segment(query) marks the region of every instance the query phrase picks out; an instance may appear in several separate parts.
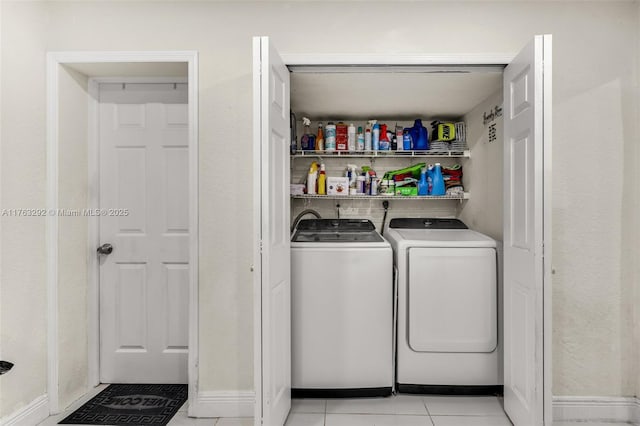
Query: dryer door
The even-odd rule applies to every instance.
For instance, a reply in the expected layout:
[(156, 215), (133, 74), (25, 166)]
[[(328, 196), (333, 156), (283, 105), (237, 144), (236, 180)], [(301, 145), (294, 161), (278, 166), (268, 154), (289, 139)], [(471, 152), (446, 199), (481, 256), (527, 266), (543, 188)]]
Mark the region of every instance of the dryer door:
[(419, 352), (441, 352), (488, 353), (494, 351), (497, 345), (497, 294), (496, 251), (492, 248), (409, 248), (408, 317), (408, 342), (412, 350)]

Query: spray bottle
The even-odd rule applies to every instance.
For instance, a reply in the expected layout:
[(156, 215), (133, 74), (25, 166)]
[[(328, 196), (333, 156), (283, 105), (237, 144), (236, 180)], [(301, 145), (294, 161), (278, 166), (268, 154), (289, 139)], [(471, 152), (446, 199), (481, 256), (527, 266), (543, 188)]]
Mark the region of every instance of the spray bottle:
[(386, 151), (390, 150), (390, 142), (387, 131), (387, 126), (386, 124), (382, 124), (380, 129), (379, 132), (379, 150), (384, 151), (382, 150)]
[(303, 117), (303, 121), (304, 129), (303, 134), (301, 138), (301, 150), (315, 150), (315, 135), (311, 134), (309, 130), (309, 127), (311, 123), (310, 119), (306, 117)]

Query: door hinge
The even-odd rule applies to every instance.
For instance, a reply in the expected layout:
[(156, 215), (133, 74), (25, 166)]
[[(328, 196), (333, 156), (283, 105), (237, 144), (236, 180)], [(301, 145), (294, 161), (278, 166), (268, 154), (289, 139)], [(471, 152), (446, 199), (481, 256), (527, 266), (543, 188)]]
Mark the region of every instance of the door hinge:
[(263, 252), (263, 242), (261, 239), (259, 242), (259, 249), (261, 255)]

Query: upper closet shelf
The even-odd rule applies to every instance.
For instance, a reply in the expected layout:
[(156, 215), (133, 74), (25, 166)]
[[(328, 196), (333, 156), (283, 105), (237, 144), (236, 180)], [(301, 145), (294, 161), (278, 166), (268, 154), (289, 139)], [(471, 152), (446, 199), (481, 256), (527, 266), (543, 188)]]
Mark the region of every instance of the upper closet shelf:
[(340, 157), (351, 158), (395, 158), (418, 157), (447, 157), (470, 158), (470, 150), (440, 150), (412, 151), (331, 151), (300, 150), (291, 156), (292, 158), (303, 157), (332, 157), (336, 158)]

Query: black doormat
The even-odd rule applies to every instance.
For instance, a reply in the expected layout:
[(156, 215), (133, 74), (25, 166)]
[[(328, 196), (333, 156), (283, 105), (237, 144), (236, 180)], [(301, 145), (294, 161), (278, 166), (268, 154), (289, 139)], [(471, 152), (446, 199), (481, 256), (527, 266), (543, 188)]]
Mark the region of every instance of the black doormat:
[(125, 426), (130, 425), (152, 425), (165, 426), (187, 399), (187, 385), (177, 384), (111, 384), (104, 390), (57, 424), (111, 425)]

